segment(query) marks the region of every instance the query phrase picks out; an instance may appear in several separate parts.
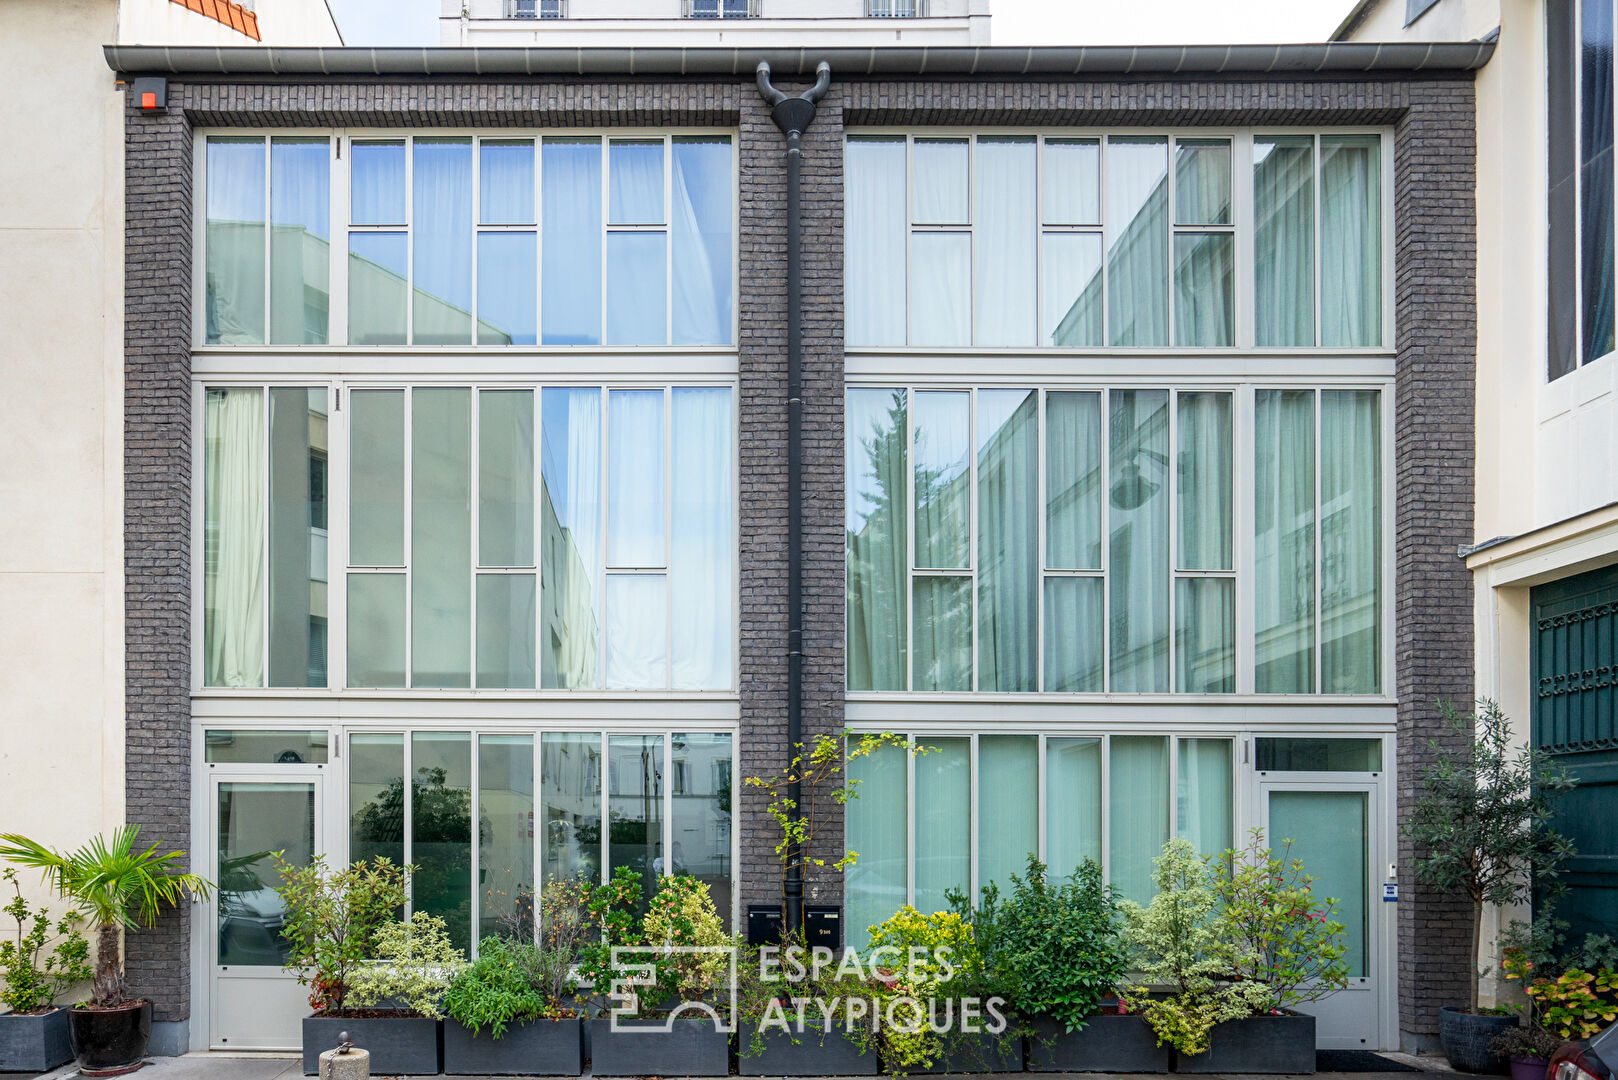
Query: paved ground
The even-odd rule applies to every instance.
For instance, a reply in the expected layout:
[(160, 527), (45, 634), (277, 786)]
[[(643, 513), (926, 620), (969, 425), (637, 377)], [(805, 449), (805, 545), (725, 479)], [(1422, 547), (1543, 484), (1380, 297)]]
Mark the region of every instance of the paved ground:
[[(191, 1054), (183, 1057), (153, 1059), (147, 1067), (134, 1074), (135, 1080), (295, 1080), (302, 1076), (300, 1060), (291, 1056), (253, 1055)], [(1312, 1080), (1413, 1080), (1410, 1073), (1344, 1073), (1322, 1072), (1314, 1074)], [(1389, 1057), (1430, 1072), (1449, 1072), (1441, 1058), (1425, 1056), (1418, 1058), (1397, 1054), (1384, 1054)], [(42, 1076), (37, 1080), (73, 1080), (80, 1075), (74, 1067), (68, 1066)], [(1075, 1074), (1075, 1080), (1110, 1080), (1108, 1074)], [(1042, 1080), (1060, 1080), (1060, 1074), (1043, 1074)], [(1306, 1080), (1306, 1078), (1267, 1077), (1263, 1080)], [(1217, 1076), (1204, 1076), (1197, 1080), (1228, 1080)], [(590, 1080), (590, 1074), (586, 1073), (584, 1080)]]

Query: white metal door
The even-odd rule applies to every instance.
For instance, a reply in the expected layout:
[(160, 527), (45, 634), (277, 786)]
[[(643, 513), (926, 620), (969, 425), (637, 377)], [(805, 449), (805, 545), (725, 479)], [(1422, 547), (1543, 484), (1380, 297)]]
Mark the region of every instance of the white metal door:
[(281, 937), (284, 915), (274, 857), (279, 851), (290, 864), (305, 865), (323, 850), (324, 772), (319, 766), (276, 766), (273, 770), (219, 766), (209, 770), (210, 875), (220, 886), (209, 917), (210, 1046), (216, 1049), (295, 1050), (301, 1046), (301, 1018), (308, 1015), (307, 990), (282, 968), (287, 950)]
[(1381, 1049), (1384, 982), (1384, 914), (1379, 903), (1382, 861), (1380, 779), (1343, 779), (1341, 774), (1291, 774), (1283, 781), (1263, 779), (1259, 783), (1261, 820), (1271, 850), (1279, 854), (1289, 840), (1288, 857), (1301, 860), (1317, 894), (1337, 900), (1336, 921), (1343, 923), (1349, 976), (1347, 987), (1319, 1001), (1300, 1006), (1299, 1010), (1318, 1016), (1317, 1045), (1329, 1049)]

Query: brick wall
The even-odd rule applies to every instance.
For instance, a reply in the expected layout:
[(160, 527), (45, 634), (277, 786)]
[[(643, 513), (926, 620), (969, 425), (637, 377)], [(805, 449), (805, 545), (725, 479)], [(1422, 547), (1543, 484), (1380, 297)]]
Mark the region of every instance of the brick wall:
[[(1475, 335), (1472, 100), (1470, 77), (1299, 79), (934, 80), (837, 78), (804, 142), (805, 271), (804, 722), (806, 736), (838, 730), (843, 718), (842, 141), (844, 125), (1083, 125), (1396, 124), (1398, 414), (1396, 503), (1400, 808), (1407, 808), (1441, 696), (1466, 700), (1472, 683), (1470, 581), (1454, 551), (1472, 538), (1472, 366)], [(176, 843), (188, 843), (188, 806), (188, 299), (190, 295), (190, 127), (196, 126), (739, 126), (740, 178), (741, 708), (740, 777), (776, 773), (785, 759), (785, 174), (781, 139), (750, 81), (392, 82), (304, 83), (172, 82), (167, 115), (129, 114), (127, 458), (130, 820), (158, 825)], [(1400, 850), (1400, 1028), (1420, 1036), (1437, 1030), (1433, 1005), (1464, 997), (1466, 935), (1452, 900), (1423, 895), (1409, 875), (1410, 852)], [(160, 1002), (160, 1019), (187, 1015), (186, 927), (175, 919), (131, 948), (131, 976)], [(776, 835), (758, 793), (737, 784), (741, 903), (777, 898)], [(830, 804), (817, 855), (834, 860), (841, 848), (841, 818)], [(811, 899), (841, 900), (841, 880), (827, 872), (810, 878)]]

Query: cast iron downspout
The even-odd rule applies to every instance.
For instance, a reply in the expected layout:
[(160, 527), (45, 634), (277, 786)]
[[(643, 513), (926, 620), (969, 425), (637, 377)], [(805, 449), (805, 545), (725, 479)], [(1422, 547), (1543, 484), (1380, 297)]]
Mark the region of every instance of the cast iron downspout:
[[(787, 761), (792, 770), (792, 759), (802, 753), (802, 668), (803, 658), (802, 569), (802, 350), (803, 340), (801, 244), (802, 225), (800, 179), (802, 134), (813, 121), (817, 105), (830, 87), (831, 68), (825, 61), (817, 65), (815, 85), (800, 95), (789, 96), (771, 85), (769, 63), (760, 61), (756, 73), (758, 89), (772, 110), (772, 119), (786, 137), (787, 200), (788, 400), (788, 519), (787, 523), (788, 573), (787, 605), (788, 609)], [(786, 854), (783, 933), (802, 930), (804, 886), (801, 853), (794, 844)], [(801, 807), (801, 786), (795, 781), (789, 785), (789, 799)]]

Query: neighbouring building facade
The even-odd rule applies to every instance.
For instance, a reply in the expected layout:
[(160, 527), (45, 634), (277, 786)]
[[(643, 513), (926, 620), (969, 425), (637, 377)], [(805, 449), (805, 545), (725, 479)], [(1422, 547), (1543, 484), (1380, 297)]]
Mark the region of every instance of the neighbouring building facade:
[[(1361, 5), (1338, 30), (1338, 38), (1366, 40), (1497, 39), (1495, 56), (1477, 77), (1478, 175), (1477, 509), (1473, 540), (1460, 553), (1475, 577), (1476, 695), (1497, 700), (1517, 724), (1521, 738), (1554, 755), (1579, 781), (1557, 822), (1579, 849), (1563, 880), (1570, 890), (1556, 914), (1567, 921), (1570, 940), (1618, 929), (1618, 842), (1609, 824), (1618, 801), (1618, 727), (1614, 676), (1618, 583), (1618, 369), (1613, 353), (1613, 5), (1602, 0), (1389, 0)], [(1496, 922), (1529, 912), (1491, 912)]]

